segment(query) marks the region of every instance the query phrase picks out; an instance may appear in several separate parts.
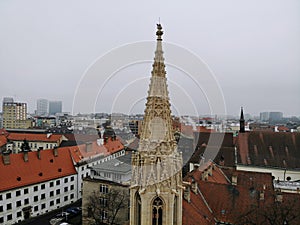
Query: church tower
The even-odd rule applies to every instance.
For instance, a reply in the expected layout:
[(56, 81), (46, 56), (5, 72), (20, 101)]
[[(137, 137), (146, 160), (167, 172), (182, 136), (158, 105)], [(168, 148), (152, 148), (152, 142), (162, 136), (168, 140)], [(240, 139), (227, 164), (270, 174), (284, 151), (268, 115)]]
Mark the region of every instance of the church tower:
[(245, 133), (245, 121), (243, 111), (243, 107), (241, 107), (240, 122), (240, 128), (239, 132), (241, 133)]
[(177, 152), (177, 145), (173, 131), (170, 105), (168, 93), (165, 67), (162, 48), (162, 37), (163, 33), (161, 24), (157, 24), (157, 43), (148, 94), (144, 118), (138, 150), (132, 154), (132, 175), (130, 191), (130, 225), (182, 225), (182, 154)]

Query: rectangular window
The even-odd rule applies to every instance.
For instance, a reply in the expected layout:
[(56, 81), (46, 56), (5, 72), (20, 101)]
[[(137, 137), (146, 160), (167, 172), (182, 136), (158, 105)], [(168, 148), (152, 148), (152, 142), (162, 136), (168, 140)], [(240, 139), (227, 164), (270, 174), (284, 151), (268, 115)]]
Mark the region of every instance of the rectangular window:
[(74, 176), (73, 176), (70, 178), (72, 182), (73, 180), (74, 182)]
[(74, 190), (74, 185), (71, 185), (70, 188), (70, 190)]
[(56, 204), (60, 204), (60, 199), (56, 199)]
[(7, 219), (8, 221), (12, 220), (12, 214), (8, 214), (10, 215), (7, 215)]
[(101, 184), (100, 187), (100, 193), (108, 194), (106, 193), (108, 193), (108, 189), (107, 185), (105, 185)]
[(53, 197), (54, 195), (54, 191), (50, 191), (50, 197)]
[(24, 205), (30, 204), (29, 203), (29, 199), (27, 198), (25, 199), (24, 200)]
[(41, 194), (41, 199), (45, 199), (45, 194)]
[(52, 180), (50, 183), (50, 187), (53, 187), (54, 186), (54, 182)]
[(2, 217), (0, 217), (0, 223), (1, 225), (4, 221), (4, 218)]
[(45, 189), (45, 184), (42, 184), (41, 187), (41, 189)]
[(105, 207), (107, 207), (107, 199), (105, 198), (100, 198), (100, 206)]
[(74, 194), (71, 194), (70, 197), (70, 199), (74, 199)]
[(60, 189), (57, 189), (56, 191), (56, 195), (59, 195), (60, 193)]
[(17, 213), (17, 217), (21, 217), (22, 216), (22, 212), (20, 211), (18, 212)]
[(21, 200), (20, 200), (16, 202), (16, 206), (19, 207), (21, 206)]
[(68, 182), (68, 178), (64, 178), (64, 183), (67, 183)]
[(64, 192), (68, 192), (68, 187), (64, 187)]
[(25, 188), (24, 190), (24, 194), (28, 194), (29, 193), (28, 188)]
[(54, 205), (54, 201), (52, 201), (54, 200), (50, 201), (50, 206), (53, 206)]
[(37, 205), (36, 207), (35, 205), (34, 210), (35, 212), (39, 210)]
[(0, 212), (3, 212), (3, 206), (0, 206)]
[(38, 196), (34, 196), (34, 202), (37, 202), (38, 200)]
[(56, 185), (60, 185), (60, 180), (57, 180), (56, 183)]
[(7, 207), (7, 211), (8, 210), (12, 209), (12, 204), (10, 203), (8, 203), (6, 209)]
[(0, 200), (3, 200), (2, 193), (0, 196)]
[(34, 192), (38, 191), (38, 186), (34, 186)]
[(64, 201), (68, 201), (68, 196), (65, 196), (64, 199)]
[(46, 206), (44, 202), (41, 206), (41, 209), (44, 209)]
[(21, 191), (19, 190), (16, 191), (16, 196), (20, 196), (21, 195)]
[(6, 199), (10, 199), (11, 197), (11, 193), (6, 193)]

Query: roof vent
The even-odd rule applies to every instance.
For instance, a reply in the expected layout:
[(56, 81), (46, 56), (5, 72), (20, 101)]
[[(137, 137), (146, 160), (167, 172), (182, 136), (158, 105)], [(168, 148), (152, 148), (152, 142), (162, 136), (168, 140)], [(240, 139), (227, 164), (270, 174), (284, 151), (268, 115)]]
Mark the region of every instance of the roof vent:
[(41, 172), (37, 175), (42, 176), (43, 176), (43, 173)]
[(55, 161), (52, 159), (50, 159), (50, 163), (53, 163)]
[(17, 177), (17, 181), (21, 181), (21, 177)]
[(62, 169), (60, 168), (59, 167), (58, 172), (62, 172)]

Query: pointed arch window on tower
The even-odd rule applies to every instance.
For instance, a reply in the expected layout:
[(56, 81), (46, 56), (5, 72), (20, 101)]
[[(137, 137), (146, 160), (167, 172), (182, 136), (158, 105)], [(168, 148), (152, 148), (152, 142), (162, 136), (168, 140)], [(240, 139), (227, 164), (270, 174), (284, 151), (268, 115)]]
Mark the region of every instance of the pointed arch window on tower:
[(162, 225), (163, 217), (163, 201), (158, 197), (153, 201), (152, 210), (152, 225)]

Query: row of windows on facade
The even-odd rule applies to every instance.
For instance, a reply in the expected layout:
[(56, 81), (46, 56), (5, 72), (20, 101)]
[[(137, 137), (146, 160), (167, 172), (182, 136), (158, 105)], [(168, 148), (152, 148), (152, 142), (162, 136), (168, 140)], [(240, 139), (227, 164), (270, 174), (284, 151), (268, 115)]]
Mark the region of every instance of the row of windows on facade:
[[(38, 195), (34, 196), (33, 199), (34, 202), (38, 202), (40, 200), (38, 199), (42, 200), (46, 199), (46, 194), (44, 193), (40, 195), (40, 198), (39, 197)], [(6, 210), (11, 210), (12, 208), (12, 203), (7, 203), (6, 206)], [(19, 200), (17, 201), (16, 202), (16, 207), (20, 207), (22, 206), (22, 202), (23, 201)], [(30, 204), (29, 203), (29, 198), (25, 198), (27, 199), (24, 199), (24, 205)], [(59, 189), (58, 188), (55, 192), (57, 196), (58, 195), (61, 194), (61, 190)], [(49, 194), (50, 197), (54, 197), (54, 191), (50, 191)], [(64, 187), (64, 193), (68, 192), (69, 190), (69, 188), (68, 187)], [(0, 208), (0, 212), (3, 212), (3, 205), (1, 205)], [(71, 185), (70, 188), (70, 190), (74, 190), (74, 185)], [(74, 195), (74, 194), (71, 194), (73, 199)], [(65, 198), (68, 197), (68, 196), (63, 197)], [(68, 199), (66, 199), (67, 202)]]
[[(11, 199), (12, 197), (12, 192), (9, 192), (5, 194), (6, 199)], [(15, 194), (16, 197), (21, 196), (21, 190), (17, 190), (16, 189)], [(24, 188), (23, 190), (23, 194), (28, 194), (29, 192), (29, 188)], [(33, 186), (33, 191), (35, 192), (39, 190), (39, 186), (35, 185), (37, 186)], [(40, 187), (41, 190), (44, 190), (46, 188), (46, 184), (41, 184)], [(54, 187), (54, 181), (50, 181), (52, 182), (49, 182), (49, 187)], [(64, 178), (64, 183), (68, 183), (69, 181), (68, 177)], [(56, 185), (60, 185), (61, 184), (60, 180), (56, 180)], [(0, 194), (0, 201), (4, 199), (2, 194)], [(72, 176), (71, 178), (70, 176), (70, 181), (74, 181), (74, 176)], [(70, 188), (70, 190), (72, 190), (74, 189), (74, 185), (71, 185)], [(61, 189), (59, 189), (55, 191), (59, 191)], [(69, 187), (64, 187), (67, 188)]]
[[(41, 203), (43, 204), (34, 206), (33, 209), (34, 212), (38, 212), (38, 211), (46, 208), (46, 203)], [(49, 202), (49, 207), (54, 206), (55, 202), (56, 204), (60, 204), (61, 202), (59, 197), (56, 201), (53, 200)], [(12, 220), (12, 214), (8, 214), (6, 217), (6, 221), (8, 221)], [(22, 211), (18, 211), (16, 214), (16, 216), (17, 218), (22, 217)], [(10, 203), (6, 205), (7, 210), (13, 209), (12, 208), (12, 204)], [(69, 196), (64, 196), (64, 202), (70, 201), (69, 200)], [(29, 204), (29, 200), (28, 198), (24, 200), (25, 205), (27, 205)], [(70, 194), (70, 200), (74, 199), (74, 193)], [(0, 217), (0, 224), (4, 222), (4, 217)], [(21, 206), (21, 201), (18, 201), (17, 202), (17, 207), (19, 207)], [(3, 212), (3, 206), (0, 206), (0, 212)], [(38, 207), (40, 206), (40, 208)]]
[[(50, 148), (50, 149), (57, 146), (57, 144), (46, 144), (46, 148)], [(32, 148), (37, 148), (37, 143), (34, 143), (34, 144), (30, 142), (29, 141), (29, 146)], [(24, 142), (17, 142), (17, 147), (21, 147), (23, 143)]]

